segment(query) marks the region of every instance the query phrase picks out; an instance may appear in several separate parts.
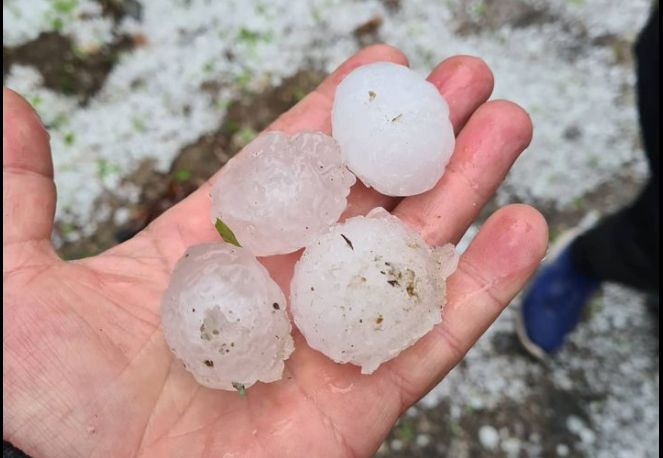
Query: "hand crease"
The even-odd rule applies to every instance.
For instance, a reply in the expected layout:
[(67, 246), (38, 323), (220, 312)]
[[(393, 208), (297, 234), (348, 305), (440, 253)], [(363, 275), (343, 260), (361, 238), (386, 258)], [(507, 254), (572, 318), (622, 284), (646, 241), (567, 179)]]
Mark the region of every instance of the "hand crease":
[[(144, 424), (143, 430), (139, 439), (134, 456), (135, 457), (139, 456), (143, 449), (143, 444), (150, 422), (153, 417), (155, 413), (155, 409), (157, 405), (163, 394), (164, 389), (170, 373), (174, 359), (171, 357), (169, 365), (167, 370), (164, 376), (161, 384), (159, 388), (159, 391), (151, 408), (150, 413)], [(139, 352), (136, 356), (138, 356)]]
[[(176, 427), (178, 422), (179, 422), (193, 402), (200, 389), (200, 385), (196, 385), (196, 386), (192, 394), (189, 398), (185, 406), (183, 406), (179, 413), (171, 423), (171, 425), (167, 428), (160, 434), (152, 440), (150, 444), (145, 446), (148, 448), (152, 446), (165, 437), (172, 429)], [(168, 373), (170, 373), (174, 359), (171, 359)], [(158, 405), (158, 402), (161, 397), (160, 396), (154, 406)], [(151, 419), (152, 419), (152, 415), (148, 420), (148, 426)], [(142, 440), (141, 442), (141, 449), (142, 447)]]
[(479, 184), (473, 180), (465, 173), (460, 169), (450, 163), (451, 164), (447, 165), (445, 173), (451, 173), (458, 176), (465, 182), (467, 186), (471, 191), (474, 196), (476, 196), (477, 202), (481, 202), (485, 201), (489, 197), (485, 192), (481, 192)]
[(34, 170), (28, 168), (23, 166), (11, 165), (3, 165), (3, 173), (7, 173), (19, 176), (24, 175), (33, 176), (45, 179), (53, 183), (53, 174), (47, 174)]
[(391, 366), (392, 365), (388, 363), (383, 365), (384, 368), (390, 376), (390, 380), (392, 384), (396, 389), (399, 395), (399, 413), (402, 413), (410, 405), (411, 401), (418, 398), (417, 394), (411, 389), (412, 383), (408, 382), (402, 374)]
[(328, 425), (330, 426), (333, 432), (332, 434), (342, 448), (346, 453), (348, 457), (357, 457), (358, 455), (347, 442), (344, 435), (341, 432), (336, 426), (332, 418), (327, 415), (319, 406), (315, 401), (302, 386), (299, 382), (295, 372), (291, 370), (292, 374), (292, 378), (296, 386), (304, 398), (313, 406), (320, 416), (327, 420)]
[[(470, 279), (479, 287), (469, 295), (474, 295), (482, 292), (486, 294), (491, 301), (493, 301), (496, 307), (500, 310), (503, 308), (503, 301), (498, 298), (494, 293), (493, 288), (496, 286), (495, 281), (489, 281), (482, 277), (478, 270), (467, 261), (465, 259), (460, 261), (457, 269), (467, 276)], [(463, 296), (462, 299), (467, 299), (467, 296)]]

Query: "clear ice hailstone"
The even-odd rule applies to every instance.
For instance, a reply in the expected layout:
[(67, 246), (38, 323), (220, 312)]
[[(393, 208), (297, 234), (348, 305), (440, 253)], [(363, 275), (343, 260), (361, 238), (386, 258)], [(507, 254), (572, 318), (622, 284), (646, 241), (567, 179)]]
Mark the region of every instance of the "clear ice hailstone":
[(348, 168), (365, 184), (386, 195), (397, 196), (415, 195), (431, 189), (441, 177), (453, 151), (455, 143), (453, 127), (449, 119), (449, 107), (434, 85), (407, 67), (387, 62), (380, 62), (359, 67), (344, 78), (337, 88), (332, 111), (332, 135), (338, 142)]
[(430, 248), (418, 234), (382, 208), (378, 208), (363, 216), (354, 217), (334, 226), (318, 240), (307, 248), (296, 265), (291, 285), (291, 311), (296, 325), (310, 346), (339, 363), (351, 363), (362, 367), (361, 372), (367, 374), (374, 372), (382, 363), (395, 357), (403, 350), (412, 345), (441, 321), (441, 308), (445, 301), (446, 279), (456, 268), (458, 257), (453, 246), (449, 244), (439, 248)]
[(177, 263), (162, 301), (161, 320), (164, 336), (171, 349), (200, 384), (211, 388), (229, 390), (237, 389), (242, 385), (247, 388), (258, 381), (271, 382), (281, 379), (285, 361), (294, 349), (284, 295), (265, 269), (248, 250), (225, 243), (209, 243), (191, 246)]
[(241, 245), (247, 248), (257, 256), (265, 256), (293, 252), (307, 245), (338, 220), (346, 206), (346, 198), (356, 178), (342, 163), (339, 147), (333, 137), (317, 132), (303, 132), (291, 136), (278, 132), (268, 132), (258, 137), (239, 154), (224, 166), (213, 187), (211, 217), (213, 222), (218, 217), (233, 231)]

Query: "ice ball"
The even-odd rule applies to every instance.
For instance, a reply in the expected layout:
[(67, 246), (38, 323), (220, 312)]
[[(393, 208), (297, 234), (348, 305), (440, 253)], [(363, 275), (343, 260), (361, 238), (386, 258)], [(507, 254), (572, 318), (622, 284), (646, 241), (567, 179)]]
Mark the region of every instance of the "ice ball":
[(212, 189), (212, 202), (211, 217), (214, 222), (218, 217), (233, 231), (240, 244), (258, 256), (266, 256), (292, 252), (305, 246), (338, 220), (345, 207), (350, 188), (356, 180), (353, 174), (343, 165), (338, 145), (332, 137), (319, 132), (304, 132), (289, 136), (280, 132), (268, 132), (255, 139), (244, 150), (225, 165)]
[(453, 151), (455, 142), (453, 127), (449, 119), (449, 107), (434, 85), (407, 67), (387, 62), (379, 62), (359, 67), (346, 76), (337, 87), (332, 110), (332, 133), (340, 146), (344, 160), (351, 171), (365, 184), (386, 195), (397, 196), (415, 195), (431, 189), (441, 177)]
[(164, 336), (171, 349), (200, 384), (211, 388), (229, 390), (247, 388), (258, 381), (271, 382), (281, 379), (285, 361), (294, 349), (284, 295), (265, 269), (248, 250), (225, 243), (209, 243), (192, 246), (176, 264), (168, 287), (163, 296), (161, 311), (161, 320)]
[(380, 364), (391, 359), (413, 344), (441, 321), (441, 308), (445, 301), (446, 279), (456, 268), (458, 257), (453, 246), (449, 244), (439, 248), (430, 248), (419, 235), (383, 209), (372, 210), (367, 216), (353, 217), (335, 226), (307, 248), (296, 265), (291, 285), (291, 312), (297, 326), (310, 346), (339, 363), (350, 363), (361, 366), (361, 372), (367, 374), (374, 372)]

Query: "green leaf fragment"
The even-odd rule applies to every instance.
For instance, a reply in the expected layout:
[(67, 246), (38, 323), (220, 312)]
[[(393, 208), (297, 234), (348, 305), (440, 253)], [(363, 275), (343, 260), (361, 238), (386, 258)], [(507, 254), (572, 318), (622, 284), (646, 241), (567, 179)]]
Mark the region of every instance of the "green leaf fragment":
[(133, 127), (137, 132), (141, 132), (141, 133), (146, 131), (146, 125), (144, 121), (141, 118), (137, 117), (133, 117), (131, 121)]
[(52, 4), (55, 11), (62, 14), (70, 14), (74, 11), (77, 6), (77, 0), (54, 0)]
[(101, 158), (96, 160), (97, 170), (97, 175), (100, 179), (104, 179), (114, 174), (117, 175), (120, 171), (120, 167), (116, 164), (112, 163), (105, 159)]
[(296, 87), (293, 91), (293, 96), (296, 101), (300, 101), (301, 100), (307, 95), (306, 91), (302, 88), (300, 87)]
[(235, 82), (238, 88), (242, 90), (247, 89), (248, 86), (252, 79), (252, 75), (248, 70), (244, 70), (235, 78)]
[(179, 169), (174, 172), (174, 177), (177, 181), (182, 182), (188, 181), (191, 177), (191, 172), (187, 169)]
[(241, 246), (236, 237), (230, 228), (219, 218), (217, 218), (215, 223), (215, 227), (217, 231), (223, 240), (227, 243), (233, 244), (238, 247), (242, 247)]
[(214, 62), (212, 61), (208, 61), (203, 65), (202, 70), (205, 73), (210, 73), (214, 68)]
[(29, 95), (26, 97), (31, 106), (36, 109), (42, 104), (43, 100), (42, 96), (36, 95)]
[(240, 396), (240, 397), (244, 397), (246, 393), (246, 390), (245, 385), (237, 382), (232, 382), (232, 384), (233, 388), (237, 390)]
[(64, 25), (62, 19), (58, 17), (57, 17), (52, 20), (51, 26), (53, 30), (58, 31), (58, 32), (62, 30)]
[(246, 126), (248, 127), (243, 127), (237, 132), (237, 136), (239, 141), (242, 145), (246, 145), (252, 141), (257, 135), (257, 133), (252, 127)]
[(237, 38), (241, 41), (247, 44), (252, 46), (256, 45), (259, 40), (262, 36), (257, 32), (253, 31), (246, 28), (242, 27), (239, 31)]

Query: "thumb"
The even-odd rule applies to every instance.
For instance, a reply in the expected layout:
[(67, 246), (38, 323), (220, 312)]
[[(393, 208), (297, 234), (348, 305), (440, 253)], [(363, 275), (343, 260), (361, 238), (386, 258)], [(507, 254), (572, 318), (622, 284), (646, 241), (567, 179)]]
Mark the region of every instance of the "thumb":
[(42, 262), (47, 258), (51, 260), (56, 259), (50, 240), (53, 223), (56, 197), (48, 135), (36, 113), (26, 101), (16, 93), (5, 88), (3, 94), (3, 273), (27, 264)]

